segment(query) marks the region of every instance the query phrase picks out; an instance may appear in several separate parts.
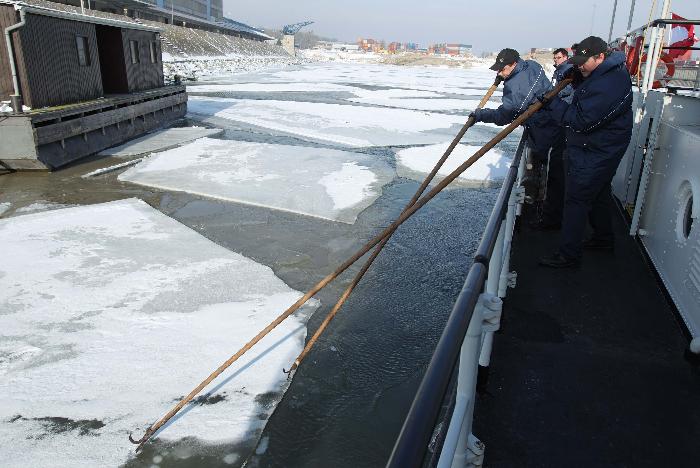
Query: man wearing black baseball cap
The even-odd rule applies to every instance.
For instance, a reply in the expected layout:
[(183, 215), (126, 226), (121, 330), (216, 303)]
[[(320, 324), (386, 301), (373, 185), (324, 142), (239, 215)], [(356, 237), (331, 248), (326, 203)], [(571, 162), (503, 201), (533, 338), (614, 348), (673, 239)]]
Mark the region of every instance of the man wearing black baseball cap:
[[(574, 54), (569, 60), (579, 74), (572, 102), (568, 103), (557, 97), (545, 104), (550, 109), (553, 119), (566, 128), (567, 165), (566, 188), (560, 245), (557, 253), (540, 259), (540, 265), (557, 268), (575, 267), (579, 265), (583, 249), (608, 251), (614, 249), (614, 242), (611, 221), (611, 186), (612, 179), (631, 139), (632, 123), (632, 95), (631, 80), (625, 65), (624, 53), (609, 51), (606, 41), (592, 35), (579, 43)], [(584, 243), (583, 239), (587, 217), (593, 229), (592, 237)]]
[(497, 56), (494, 64), (489, 68), (492, 70), (500, 73), (504, 68), (509, 67), (514, 64), (518, 62), (520, 58), (519, 54), (515, 49), (506, 48), (501, 50)]
[(601, 38), (594, 36), (590, 36), (579, 43), (574, 51), (574, 55), (567, 61), (573, 65), (577, 66), (584, 77), (588, 77), (592, 72), (599, 65), (604, 61), (606, 52), (608, 51), (608, 44)]
[[(541, 95), (550, 91), (552, 86), (541, 65), (533, 60), (522, 60), (517, 50), (507, 48), (500, 51), (490, 69), (497, 72), (498, 76), (504, 79), (502, 103), (497, 109), (477, 109), (471, 114), (477, 122), (493, 123), (500, 126), (509, 124), (529, 107)], [(560, 131), (560, 127), (552, 120), (547, 110), (539, 110), (524, 123), (528, 130), (529, 144), (534, 159), (538, 161), (546, 161), (547, 156)], [(563, 140), (561, 147), (563, 151)]]
[[(477, 122), (486, 122), (498, 125), (507, 125), (526, 110), (542, 94), (549, 92), (552, 88), (552, 84), (545, 74), (541, 65), (533, 60), (522, 60), (516, 50), (504, 49), (499, 52), (495, 62), (490, 68), (504, 79), (502, 105), (496, 109), (478, 109), (472, 114)], [(550, 118), (548, 110), (539, 110), (524, 123), (527, 130), (531, 158), (534, 168), (526, 177), (528, 195), (535, 196), (539, 183), (540, 175), (548, 160), (561, 161), (565, 146), (564, 133), (561, 127)], [(553, 200), (557, 197), (556, 190), (547, 196), (548, 200), (544, 200), (544, 215), (533, 223), (534, 228), (547, 230), (558, 229), (561, 224), (561, 200), (563, 196), (564, 177), (563, 170), (547, 172), (547, 183), (555, 187), (559, 185), (562, 189), (558, 196), (559, 201)]]

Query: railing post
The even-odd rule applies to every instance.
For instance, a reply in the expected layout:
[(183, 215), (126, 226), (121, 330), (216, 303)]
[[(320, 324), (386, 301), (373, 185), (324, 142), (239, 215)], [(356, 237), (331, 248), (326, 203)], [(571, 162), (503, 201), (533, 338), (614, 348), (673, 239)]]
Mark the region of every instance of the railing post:
[[(516, 217), (520, 215), (521, 208), (525, 198), (525, 193), (523, 188), (520, 184), (525, 171), (527, 145), (525, 145), (519, 163), (517, 176), (512, 190), (508, 200), (508, 207), (505, 220), (501, 225), (496, 243), (490, 259), (486, 287), (486, 293), (502, 298), (505, 297), (507, 287), (514, 287), (517, 276), (515, 272), (510, 272), (510, 254)], [(492, 329), (483, 335), (479, 360), (477, 389), (486, 389), (489, 377), (489, 369), (494, 339), (494, 334), (500, 327), (500, 320)]]
[[(515, 184), (515, 187), (521, 187), (521, 183), (525, 173), (525, 156), (527, 151), (528, 153), (529, 149), (526, 144), (523, 149), (523, 153), (519, 163), (517, 176)], [(517, 206), (516, 215), (519, 216), (522, 214), (522, 208), (523, 204), (519, 203)]]
[(506, 215), (505, 228), (504, 249), (503, 258), (498, 289), (498, 297), (504, 298), (508, 287), (515, 287), (515, 282), (517, 277), (516, 273), (510, 271), (510, 259), (513, 234), (515, 225), (516, 213), (524, 201), (525, 192), (522, 186), (514, 187), (508, 202), (508, 210)]
[(461, 350), (458, 371), (456, 402), (452, 418), (447, 432), (438, 464), (438, 468), (453, 468), (476, 467), (481, 466), (483, 460), (484, 446), (472, 433), (472, 426), (477, 380), (478, 357), (483, 335), (493, 331), (494, 324), (499, 322), (502, 309), (502, 301), (496, 296), (484, 293), (480, 295), (469, 325)]
[[(491, 257), (489, 263), (488, 273), (485, 291), (489, 295), (497, 296), (499, 287), (502, 263), (503, 259), (503, 252), (506, 226), (503, 222), (500, 227), (496, 243)], [(479, 387), (484, 386), (488, 377), (488, 370), (493, 344), (493, 331), (484, 334), (479, 358), (479, 370), (480, 378)]]
[(491, 256), (489, 260), (488, 273), (485, 292), (490, 294), (497, 295), (498, 291), (498, 286), (500, 279), (500, 271), (502, 263), (505, 234), (505, 225), (501, 223), (497, 239)]

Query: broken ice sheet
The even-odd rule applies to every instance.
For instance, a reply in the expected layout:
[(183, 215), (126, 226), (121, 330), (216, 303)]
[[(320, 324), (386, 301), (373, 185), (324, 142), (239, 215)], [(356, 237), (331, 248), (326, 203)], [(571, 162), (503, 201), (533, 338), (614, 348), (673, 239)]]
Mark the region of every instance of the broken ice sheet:
[(410, 110), (334, 104), (268, 100), (252, 100), (192, 97), (188, 102), (188, 112), (206, 117), (212, 116), (295, 135), (317, 141), (331, 142), (352, 147), (362, 147), (437, 143), (446, 139), (446, 135), (454, 135), (457, 127), (464, 123), (467, 117), (456, 115), (448, 115)]
[[(429, 173), (447, 149), (450, 144), (443, 144), (431, 145), (404, 149), (397, 152), (397, 172), (399, 176), (407, 177), (422, 181), (425, 175)], [(509, 169), (512, 159), (512, 155), (504, 153), (501, 149), (491, 149), (457, 178), (456, 182), (464, 182), (468, 184), (486, 185), (504, 179)], [(456, 146), (452, 153), (438, 172), (438, 176), (447, 176), (482, 147), (461, 144)]]
[(204, 137), (210, 137), (219, 135), (225, 132), (221, 129), (211, 129), (200, 127), (176, 127), (156, 131), (130, 141), (121, 145), (104, 150), (98, 154), (104, 156), (129, 157), (143, 155), (148, 153), (160, 151), (174, 147)]
[[(486, 66), (477, 66), (467, 69), (428, 67), (415, 67), (388, 65), (366, 64), (327, 63), (300, 67), (296, 69), (288, 68), (278, 70), (264, 71), (217, 79), (219, 83), (311, 83), (360, 84), (397, 88), (467, 95), (481, 95), (494, 81), (496, 74)], [(501, 91), (496, 91), (495, 96), (501, 95)]]
[(315, 83), (302, 82), (298, 83), (242, 83), (220, 84), (194, 84), (186, 86), (188, 93), (238, 92), (254, 92), (263, 93), (286, 92), (346, 92), (355, 93), (358, 88), (348, 86), (329, 83)]
[(183, 191), (211, 197), (287, 211), (353, 224), (359, 213), (370, 205), (381, 193), (382, 186), (390, 182), (395, 176), (393, 169), (381, 158), (365, 154), (321, 148), (253, 143), (205, 138), (182, 147), (154, 155), (118, 176), (120, 180), (163, 189)]
[[(0, 458), (4, 467), (44, 467), (120, 466), (133, 456), (134, 447), (126, 439), (131, 430), (137, 435), (166, 412), (204, 378), (302, 295), (281, 282), (267, 267), (217, 245), (138, 200), (130, 199), (109, 203), (65, 209), (0, 220), (0, 241), (5, 247), (0, 269), (0, 402)], [(318, 304), (313, 303), (287, 319), (207, 388), (212, 397), (184, 409), (157, 437), (171, 441), (194, 436), (207, 443), (238, 442), (259, 436), (274, 406), (256, 403), (256, 395), (282, 394), (288, 384), (281, 369), (289, 365), (301, 350), (306, 331), (305, 318)]]
[[(479, 101), (470, 99), (462, 99), (444, 98), (441, 94), (430, 91), (406, 90), (402, 89), (370, 90), (358, 89), (355, 93), (358, 97), (347, 99), (352, 102), (407, 109), (435, 111), (460, 110), (471, 111), (477, 108)], [(485, 107), (490, 108), (495, 108), (499, 106), (499, 103), (493, 102), (487, 102)], [(466, 116), (461, 119), (466, 121)]]

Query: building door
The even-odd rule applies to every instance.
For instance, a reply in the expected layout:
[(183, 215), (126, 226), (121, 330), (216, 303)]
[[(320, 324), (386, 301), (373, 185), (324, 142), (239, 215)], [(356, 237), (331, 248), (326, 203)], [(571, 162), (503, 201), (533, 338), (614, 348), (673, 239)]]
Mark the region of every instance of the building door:
[(122, 39), (122, 32), (120, 28), (101, 25), (96, 25), (96, 30), (97, 40), (101, 69), (102, 82), (105, 95), (112, 94), (119, 94), (128, 93), (128, 84), (125, 60), (125, 52)]

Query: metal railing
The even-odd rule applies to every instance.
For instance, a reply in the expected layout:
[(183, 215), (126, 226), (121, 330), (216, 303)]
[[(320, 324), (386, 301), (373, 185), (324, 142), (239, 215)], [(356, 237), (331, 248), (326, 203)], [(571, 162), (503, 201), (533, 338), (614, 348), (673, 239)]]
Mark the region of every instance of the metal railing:
[[(525, 131), (521, 139), (512, 164), (500, 191), (463, 287), (454, 306), (414, 399), (387, 465), (392, 468), (422, 467), (431, 453), (429, 464), (444, 467), (482, 466), (485, 445), (472, 434), (472, 423), (479, 366), (485, 367), (489, 364), (494, 332), (499, 329), (502, 304), (508, 286), (514, 286), (515, 274), (509, 271), (511, 244), (516, 217), (520, 214), (525, 192), (520, 184), (525, 167), (525, 158), (527, 135)], [(448, 391), (455, 386), (454, 402), (449, 402), (447, 415), (440, 431), (435, 431)]]

